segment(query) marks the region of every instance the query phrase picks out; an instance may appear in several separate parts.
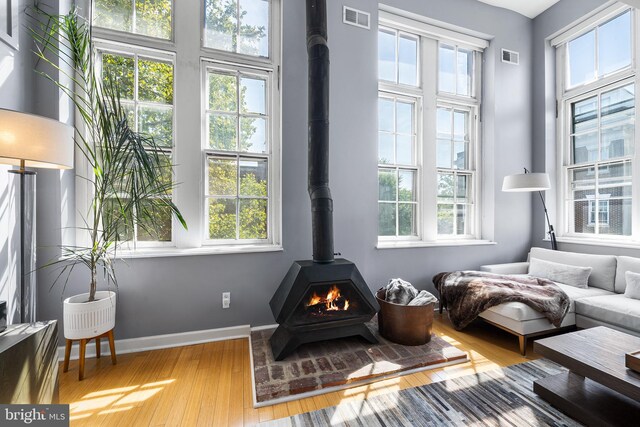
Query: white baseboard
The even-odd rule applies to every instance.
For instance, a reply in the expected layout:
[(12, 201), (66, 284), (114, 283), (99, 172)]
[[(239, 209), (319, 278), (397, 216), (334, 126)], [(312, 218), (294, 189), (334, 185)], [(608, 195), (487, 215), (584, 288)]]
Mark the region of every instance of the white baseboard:
[[(252, 328), (248, 325), (242, 325), (238, 326), (206, 330), (152, 336), (115, 340), (116, 354), (123, 354), (176, 347), (186, 346), (210, 342), (233, 339), (248, 338), (252, 329), (259, 330), (272, 328), (272, 325), (262, 326)], [(93, 341), (87, 345), (86, 357), (95, 357), (95, 345)], [(108, 356), (109, 352), (108, 343), (106, 339), (101, 339), (101, 352), (103, 356)], [(79, 356), (79, 350), (78, 345), (74, 342), (70, 358), (70, 360), (77, 360)], [(64, 359), (65, 346), (57, 347), (60, 360)]]

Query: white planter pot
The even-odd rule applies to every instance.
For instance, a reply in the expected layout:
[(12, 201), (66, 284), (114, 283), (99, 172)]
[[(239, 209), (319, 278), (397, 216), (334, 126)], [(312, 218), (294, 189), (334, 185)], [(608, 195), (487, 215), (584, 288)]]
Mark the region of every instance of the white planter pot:
[(112, 291), (98, 291), (96, 294), (96, 300), (92, 302), (87, 302), (89, 295), (88, 293), (73, 296), (64, 300), (63, 305), (64, 335), (66, 339), (74, 340), (91, 338), (101, 335), (114, 328), (115, 324), (116, 306), (116, 293)]

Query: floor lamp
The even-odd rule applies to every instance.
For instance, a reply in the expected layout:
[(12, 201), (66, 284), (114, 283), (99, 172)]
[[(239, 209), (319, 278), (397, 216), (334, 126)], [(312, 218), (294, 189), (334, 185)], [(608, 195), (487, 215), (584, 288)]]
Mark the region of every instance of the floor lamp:
[(550, 189), (550, 180), (548, 174), (544, 173), (531, 173), (525, 168), (525, 173), (506, 176), (504, 177), (502, 191), (507, 192), (538, 192), (543, 205), (546, 220), (548, 228), (548, 232), (551, 242), (551, 246), (553, 250), (557, 250), (557, 243), (554, 229), (550, 222), (546, 204), (542, 192), (543, 191)]
[(35, 220), (36, 194), (36, 173), (26, 168), (72, 169), (74, 157), (74, 133), (73, 128), (58, 121), (15, 111), (0, 109), (0, 163), (18, 166), (18, 170), (10, 170), (9, 173), (18, 175), (20, 183), (19, 199), (20, 209), (21, 260), (20, 267), (20, 323), (32, 323), (36, 321), (36, 275), (31, 273), (36, 269), (36, 224)]

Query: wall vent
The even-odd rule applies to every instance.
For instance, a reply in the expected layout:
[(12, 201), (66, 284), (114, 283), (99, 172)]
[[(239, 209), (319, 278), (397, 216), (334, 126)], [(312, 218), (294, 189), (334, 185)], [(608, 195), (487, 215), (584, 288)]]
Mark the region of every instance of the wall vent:
[(517, 65), (519, 64), (519, 53), (517, 52), (504, 49), (502, 49), (502, 62)]
[(370, 29), (370, 14), (362, 11), (345, 6), (343, 6), (343, 22), (346, 24), (353, 25), (361, 28)]

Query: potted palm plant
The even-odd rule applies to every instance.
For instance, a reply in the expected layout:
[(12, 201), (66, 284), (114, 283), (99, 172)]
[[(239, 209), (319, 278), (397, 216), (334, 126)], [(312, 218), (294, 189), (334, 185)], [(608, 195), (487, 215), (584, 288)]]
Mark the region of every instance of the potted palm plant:
[[(63, 278), (65, 287), (71, 273), (77, 267), (86, 267), (89, 272), (88, 292), (68, 298), (64, 301), (64, 335), (69, 340), (93, 338), (113, 329), (115, 325), (115, 316), (117, 280), (115, 272), (115, 261), (122, 243), (130, 239), (134, 225), (153, 237), (159, 228), (158, 213), (168, 211), (186, 228), (185, 220), (171, 198), (172, 183), (171, 174), (172, 168), (153, 137), (134, 131), (127, 118), (127, 112), (121, 104), (117, 84), (108, 76), (100, 76), (93, 53), (90, 21), (85, 20), (75, 9), (65, 15), (51, 15), (38, 9), (33, 15), (35, 24), (31, 32), (35, 42), (35, 53), (49, 68), (73, 81), (73, 88), (68, 87), (46, 72), (41, 73), (70, 98), (76, 108), (76, 145), (88, 166), (87, 185), (91, 192), (90, 207), (83, 217), (84, 225), (82, 229), (87, 236), (88, 244), (65, 245), (61, 247), (62, 257), (48, 265), (61, 269), (53, 285)], [(108, 290), (98, 291), (99, 275)]]

